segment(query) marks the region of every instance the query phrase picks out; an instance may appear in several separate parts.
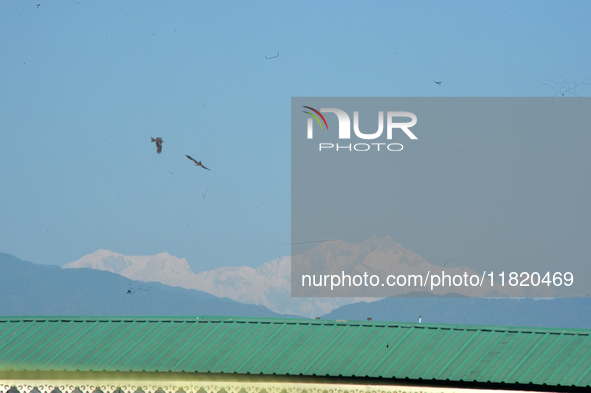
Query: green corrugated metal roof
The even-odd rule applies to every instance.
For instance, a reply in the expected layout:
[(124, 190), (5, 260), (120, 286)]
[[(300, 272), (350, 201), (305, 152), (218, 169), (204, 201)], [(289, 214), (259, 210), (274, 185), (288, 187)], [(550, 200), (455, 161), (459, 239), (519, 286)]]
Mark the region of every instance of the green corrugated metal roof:
[(372, 322), (202, 317), (197, 318), (177, 317), (168, 318), (116, 317), (2, 317), (0, 321), (0, 371), (92, 371), (226, 373), (277, 375), (333, 376), (445, 381), (591, 387), (591, 330), (519, 328)]

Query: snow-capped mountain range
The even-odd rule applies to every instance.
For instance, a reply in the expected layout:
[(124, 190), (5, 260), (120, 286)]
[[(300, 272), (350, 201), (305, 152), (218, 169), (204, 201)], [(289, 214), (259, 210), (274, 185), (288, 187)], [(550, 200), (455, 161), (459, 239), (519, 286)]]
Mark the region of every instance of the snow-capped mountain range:
[[(191, 269), (186, 259), (177, 258), (165, 252), (150, 256), (127, 256), (106, 250), (100, 250), (67, 264), (63, 268), (87, 268), (110, 271), (134, 280), (149, 282), (159, 282), (166, 285), (199, 290), (220, 297), (226, 297), (242, 303), (260, 305), (280, 314), (293, 314), (309, 317), (314, 317), (324, 315), (341, 306), (360, 301), (374, 301), (381, 298), (328, 297), (332, 295), (326, 292), (318, 295), (327, 297), (291, 297), (291, 257), (281, 257), (265, 263), (256, 268), (246, 266), (234, 267), (224, 267), (195, 274)], [(398, 244), (389, 237), (381, 238), (375, 236), (360, 244), (354, 244), (338, 241), (320, 244), (302, 255), (296, 256), (300, 269), (303, 265), (309, 271), (317, 270), (318, 266), (324, 264), (330, 268), (334, 266), (344, 267), (354, 274), (363, 273), (383, 275), (395, 271), (406, 274), (426, 274), (428, 270), (433, 274), (442, 273), (442, 267), (429, 264), (423, 258)], [(501, 295), (524, 296), (519, 289), (503, 289), (504, 293), (487, 294), (486, 285), (482, 288), (450, 288), (440, 287), (434, 292), (439, 295), (454, 292), (469, 296), (496, 296)], [(446, 274), (477, 274), (468, 268), (459, 266), (445, 268)], [(397, 287), (395, 291), (384, 296), (402, 295), (418, 290), (413, 287)]]
[(323, 315), (343, 305), (362, 300), (368, 301), (373, 299), (328, 298), (290, 298), (290, 257), (282, 257), (265, 263), (256, 269), (248, 266), (234, 267), (224, 267), (195, 274), (191, 269), (186, 259), (173, 256), (165, 252), (150, 256), (128, 256), (101, 249), (78, 260), (64, 265), (63, 268), (88, 268), (113, 272), (134, 280), (153, 282), (190, 289), (197, 289), (219, 297), (226, 297), (243, 303), (260, 305), (282, 314), (292, 314), (313, 317)]

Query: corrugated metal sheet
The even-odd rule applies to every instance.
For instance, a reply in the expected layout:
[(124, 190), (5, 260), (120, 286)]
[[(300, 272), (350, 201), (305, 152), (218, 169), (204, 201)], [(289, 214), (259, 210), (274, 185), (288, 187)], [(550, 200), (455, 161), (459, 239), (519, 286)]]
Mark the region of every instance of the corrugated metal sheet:
[(591, 387), (591, 330), (565, 330), (370, 322), (267, 319), (198, 318), (43, 317), (0, 318), (0, 371), (102, 371), (229, 373), (248, 374), (365, 377), (450, 381)]

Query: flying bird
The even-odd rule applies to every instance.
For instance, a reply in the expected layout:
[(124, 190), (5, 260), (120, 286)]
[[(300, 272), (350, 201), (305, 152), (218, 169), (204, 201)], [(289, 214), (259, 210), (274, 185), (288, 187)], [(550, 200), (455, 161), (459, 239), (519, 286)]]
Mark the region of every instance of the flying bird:
[(156, 138), (151, 138), (151, 142), (156, 142), (157, 149), (157, 153), (160, 154), (162, 150), (162, 145), (163, 141), (162, 138), (158, 137)]
[(210, 169), (204, 166), (201, 162), (202, 161), (197, 161), (191, 157), (187, 155), (186, 156), (186, 157), (194, 162), (195, 162), (196, 167), (197, 166), (201, 166), (203, 169), (210, 170)]
[(443, 82), (439, 81), (440, 82), (435, 81), (433, 82), (441, 86), (441, 83)]

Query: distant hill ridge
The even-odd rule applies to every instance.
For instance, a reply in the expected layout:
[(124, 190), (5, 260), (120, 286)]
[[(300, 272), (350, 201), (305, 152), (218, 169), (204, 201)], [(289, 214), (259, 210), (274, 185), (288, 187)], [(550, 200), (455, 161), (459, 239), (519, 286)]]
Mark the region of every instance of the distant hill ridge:
[(418, 322), (421, 316), (421, 323), (454, 324), (496, 326), (524, 326), (529, 327), (591, 329), (591, 297), (578, 297), (543, 299), (527, 298), (494, 298), (436, 297), (432, 295), (415, 293), (414, 296), (405, 295), (398, 297), (386, 298), (382, 300), (370, 303), (359, 303), (346, 305), (325, 315), (322, 319), (355, 320), (363, 320), (370, 317), (375, 321)]

